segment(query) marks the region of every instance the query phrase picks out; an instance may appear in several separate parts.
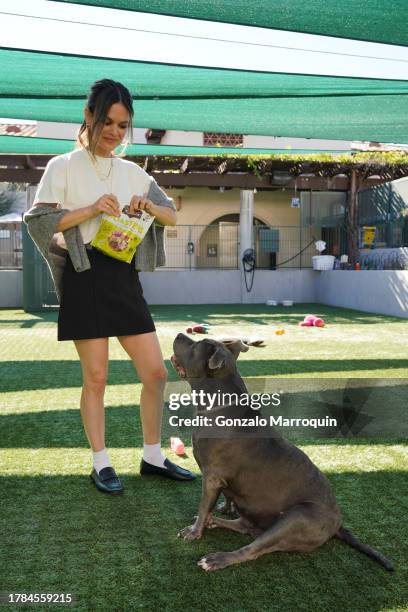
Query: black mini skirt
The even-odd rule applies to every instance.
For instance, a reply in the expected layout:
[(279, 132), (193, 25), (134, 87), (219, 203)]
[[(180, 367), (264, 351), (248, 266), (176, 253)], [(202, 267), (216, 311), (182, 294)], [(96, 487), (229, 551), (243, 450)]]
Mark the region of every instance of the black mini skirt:
[(68, 253), (62, 280), (62, 293), (58, 321), (58, 340), (70, 340), (141, 334), (156, 331), (148, 306), (143, 296), (143, 291), (133, 259), (130, 263), (120, 261), (106, 255), (96, 249), (92, 248), (87, 251), (91, 266), (90, 270), (76, 273)]

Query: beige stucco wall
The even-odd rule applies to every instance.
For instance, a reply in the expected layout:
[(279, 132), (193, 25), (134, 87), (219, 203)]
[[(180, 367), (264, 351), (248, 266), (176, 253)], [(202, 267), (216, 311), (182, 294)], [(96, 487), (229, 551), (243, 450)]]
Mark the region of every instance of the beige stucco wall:
[[(166, 242), (167, 262), (170, 267), (201, 268), (215, 267), (228, 268), (237, 268), (238, 262), (239, 225), (207, 228), (225, 215), (240, 214), (240, 189), (234, 189), (222, 191), (205, 188), (186, 187), (185, 189), (166, 189), (167, 194), (173, 198), (181, 197), (181, 208), (178, 213), (177, 228), (166, 227)], [(273, 191), (262, 191), (254, 194), (254, 217), (268, 226), (279, 228), (279, 249), (276, 255), (276, 264), (281, 265), (298, 266), (298, 261), (287, 264), (284, 263), (303, 248), (310, 239), (307, 231), (300, 233), (300, 209), (291, 208), (291, 198), (295, 195), (293, 190), (279, 190)], [(259, 267), (266, 267), (270, 265), (269, 254), (261, 249), (259, 242), (255, 237), (256, 256)], [(310, 265), (310, 253), (308, 248), (302, 257), (302, 265)], [(189, 254), (188, 243), (193, 243), (194, 252)], [(214, 257), (209, 256), (209, 250), (217, 249)]]
[[(173, 198), (181, 195), (181, 208), (178, 214), (177, 225), (208, 225), (216, 221), (219, 217), (230, 214), (239, 214), (240, 208), (240, 189), (227, 190), (223, 192), (206, 188), (196, 188), (188, 187), (184, 189), (167, 189), (166, 193)], [(291, 208), (291, 199), (294, 195), (293, 190), (258, 192), (254, 195), (254, 216), (267, 225), (282, 226), (299, 226), (300, 209)]]

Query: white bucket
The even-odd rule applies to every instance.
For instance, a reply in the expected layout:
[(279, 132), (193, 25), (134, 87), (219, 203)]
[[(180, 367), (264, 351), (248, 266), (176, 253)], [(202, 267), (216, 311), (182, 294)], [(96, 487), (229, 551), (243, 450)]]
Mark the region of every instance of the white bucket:
[(315, 270), (333, 270), (334, 266), (335, 257), (331, 255), (321, 255), (317, 256), (313, 256), (312, 258), (312, 262), (313, 268)]

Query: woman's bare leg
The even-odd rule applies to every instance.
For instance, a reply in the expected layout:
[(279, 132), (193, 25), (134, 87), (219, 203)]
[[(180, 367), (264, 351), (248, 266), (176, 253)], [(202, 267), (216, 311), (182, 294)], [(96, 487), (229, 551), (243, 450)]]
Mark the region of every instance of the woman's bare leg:
[(164, 389), (168, 375), (164, 362), (156, 332), (150, 332), (142, 334), (118, 337), (119, 341), (132, 360), (135, 368), (143, 384), (142, 388), (140, 406), (144, 442), (143, 457), (140, 467), (141, 475), (154, 474), (179, 480), (190, 481), (195, 479), (196, 475), (185, 469), (170, 462), (163, 454), (160, 447)]
[(149, 445), (160, 443), (161, 437), (161, 427), (163, 411), (163, 396), (168, 374), (164, 364), (163, 357), (156, 332), (150, 332), (142, 334), (118, 337), (119, 341), (131, 359), (142, 383), (140, 406), (144, 443)]
[(93, 452), (98, 452), (105, 448), (105, 426), (104, 395), (108, 370), (108, 357), (109, 353), (108, 338), (95, 338), (97, 339), (76, 340), (74, 341), (81, 363), (83, 378), (83, 385), (80, 405), (83, 424), (90, 445)]

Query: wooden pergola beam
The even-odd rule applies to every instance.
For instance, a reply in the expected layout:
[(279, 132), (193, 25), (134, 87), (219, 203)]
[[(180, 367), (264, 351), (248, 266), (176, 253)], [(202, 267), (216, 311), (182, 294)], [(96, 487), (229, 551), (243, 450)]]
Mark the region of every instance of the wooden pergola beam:
[[(271, 173), (275, 170), (286, 170), (294, 176), (307, 173), (331, 176), (342, 173), (350, 173), (353, 168), (370, 171), (370, 173), (389, 173), (393, 175), (399, 174), (401, 176), (408, 175), (408, 163), (395, 165), (381, 163), (374, 161), (345, 163), (336, 160), (330, 161), (318, 161), (306, 159), (299, 159), (291, 160), (274, 158), (270, 159), (253, 159), (245, 157), (230, 157), (226, 158), (213, 156), (206, 157), (202, 156), (195, 157), (191, 156), (151, 156), (142, 155), (138, 156), (128, 156), (124, 158), (142, 165), (148, 160), (150, 165), (157, 170), (177, 171), (186, 159), (188, 160), (189, 171), (216, 171), (227, 162), (229, 171), (251, 171), (255, 166), (258, 173), (263, 174)], [(44, 168), (50, 159), (56, 155), (34, 154), (30, 155), (18, 154), (0, 154), (0, 167), (30, 167), (34, 165), (38, 168)]]
[[(365, 163), (347, 164), (338, 161), (320, 162), (306, 160), (280, 160), (274, 159), (248, 160), (240, 158), (221, 159), (216, 157), (180, 157), (130, 156), (125, 159), (136, 162), (150, 174), (154, 174), (158, 183), (164, 187), (215, 187), (252, 189), (275, 189), (279, 188), (292, 189), (296, 186), (297, 190), (322, 190), (349, 191), (352, 172), (356, 170), (361, 178), (361, 189), (381, 184), (408, 175), (408, 165), (392, 166), (369, 162)], [(44, 169), (52, 155), (9, 155), (0, 155), (0, 181), (36, 184), (40, 181)], [(293, 178), (286, 183), (273, 179), (274, 173), (285, 173)]]
[(350, 189), (348, 193), (348, 198), (346, 214), (346, 225), (348, 230), (347, 232), (348, 250), (350, 263), (355, 264), (358, 257), (358, 238), (356, 234), (357, 232), (357, 173), (355, 169), (352, 172), (350, 184)]
[[(153, 175), (158, 184), (165, 188), (204, 187), (226, 187), (246, 189), (294, 189), (296, 184), (296, 190), (337, 191), (347, 191), (351, 188), (348, 177), (338, 177), (328, 178), (312, 176), (304, 177), (300, 176), (292, 179), (285, 185), (274, 184), (270, 175), (265, 175), (259, 178), (250, 174), (229, 173), (219, 174), (193, 172), (187, 173), (172, 173), (148, 170)], [(44, 170), (39, 170), (15, 168), (0, 168), (0, 182), (7, 182), (39, 184)], [(362, 189), (384, 183), (384, 180), (367, 178), (362, 184)]]

